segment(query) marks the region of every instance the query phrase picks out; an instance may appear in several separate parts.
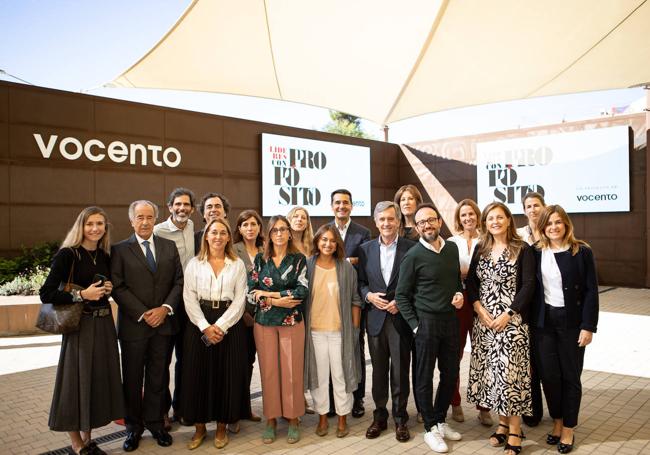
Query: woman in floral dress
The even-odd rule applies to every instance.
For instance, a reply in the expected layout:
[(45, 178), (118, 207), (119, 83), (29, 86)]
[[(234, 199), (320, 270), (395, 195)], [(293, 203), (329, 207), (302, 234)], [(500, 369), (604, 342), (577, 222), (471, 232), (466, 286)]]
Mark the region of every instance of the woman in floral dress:
[(284, 216), (277, 215), (270, 219), (266, 231), (267, 241), (263, 252), (256, 256), (248, 284), (250, 302), (256, 305), (254, 333), (258, 355), (262, 387), (263, 413), (267, 420), (267, 425), (262, 438), (264, 443), (272, 443), (276, 438), (277, 419), (284, 416), (289, 422), (287, 442), (294, 443), (300, 440), (299, 419), (305, 412), (303, 385), (305, 330), (303, 320), (303, 302), (308, 294), (305, 256), (297, 250), (291, 241), (290, 224)]
[(533, 250), (516, 234), (514, 221), (508, 207), (498, 201), (485, 207), (481, 220), (481, 237), (472, 259), (466, 283), (469, 301), (473, 303), (474, 312), (477, 316), (474, 320), (468, 391), (468, 401), (485, 408), (493, 409), (499, 416), (499, 426), (490, 438), (490, 444), (496, 447), (505, 444), (505, 455), (518, 454), (521, 450), (521, 441), (524, 436), (521, 429), (521, 415), (531, 415), (532, 409), (530, 385), (530, 341), (527, 320), (528, 307), (534, 293), (535, 283), (535, 261)]

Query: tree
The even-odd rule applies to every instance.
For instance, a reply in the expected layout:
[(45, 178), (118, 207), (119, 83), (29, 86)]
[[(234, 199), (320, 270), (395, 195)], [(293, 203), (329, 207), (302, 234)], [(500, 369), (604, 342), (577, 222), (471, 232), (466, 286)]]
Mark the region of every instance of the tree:
[(330, 110), (329, 113), (331, 120), (323, 129), (323, 131), (338, 134), (355, 137), (370, 139), (374, 139), (373, 136), (365, 132), (361, 126), (361, 119), (358, 117), (338, 111)]

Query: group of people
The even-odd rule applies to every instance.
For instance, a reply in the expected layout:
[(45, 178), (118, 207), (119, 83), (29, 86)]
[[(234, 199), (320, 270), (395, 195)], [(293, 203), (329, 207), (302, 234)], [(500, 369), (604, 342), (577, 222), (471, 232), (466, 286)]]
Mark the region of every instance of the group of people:
[[(400, 187), (393, 201), (382, 201), (375, 205), (373, 217), (379, 236), (371, 240), (369, 230), (351, 219), (353, 201), (351, 192), (342, 188), (330, 194), (334, 220), (314, 231), (306, 208), (294, 207), (285, 215), (272, 216), (265, 227), (258, 212), (244, 209), (230, 228), (228, 199), (220, 193), (206, 193), (197, 205), (206, 225), (195, 233), (191, 216), (197, 206), (193, 192), (184, 188), (173, 189), (166, 203), (170, 216), (158, 225), (158, 206), (147, 200), (133, 201), (128, 212), (134, 234), (111, 247), (110, 224), (104, 209), (89, 206), (80, 213), (53, 260), (51, 271), (41, 290), (41, 301), (56, 304), (80, 303), (84, 306), (79, 330), (64, 335), (49, 422), (51, 430), (68, 431), (75, 454), (104, 454), (91, 437), (91, 430), (123, 417), (127, 428), (124, 451), (136, 451), (145, 428), (162, 447), (171, 445), (170, 421), (196, 426), (187, 448), (199, 448), (206, 436), (206, 422), (217, 422), (213, 445), (223, 449), (243, 419), (261, 421), (251, 410), (250, 385), (256, 354), (259, 362), (265, 428), (261, 438), (266, 445), (276, 441), (279, 418), (288, 421), (287, 443), (301, 440), (300, 418), (307, 412), (318, 412), (317, 436), (329, 434), (329, 417), (338, 416), (335, 433), (340, 439), (349, 433), (347, 416), (361, 417), (365, 411), (365, 333), (372, 365), (373, 418), (365, 437), (378, 438), (388, 427), (388, 397), (398, 442), (410, 441), (407, 406), (411, 380), (419, 421), (424, 423), (424, 440), (434, 452), (448, 452), (446, 440), (459, 441), (463, 436), (445, 422), (450, 405), (453, 421), (465, 420), (460, 402), (459, 366), (468, 334), (472, 337), (467, 401), (476, 405), (482, 425), (492, 426), (491, 410), (498, 415), (498, 429), (488, 438), (491, 446), (504, 446), (507, 455), (521, 452), (521, 416), (534, 416), (533, 378), (541, 378), (553, 426), (546, 440), (562, 454), (572, 451), (581, 395), (580, 379), (584, 350), (596, 330), (598, 315), (597, 277), (590, 247), (574, 237), (572, 222), (560, 205), (545, 206), (542, 194), (530, 193), (522, 200), (529, 223), (518, 232), (508, 207), (496, 201), (481, 211), (473, 200), (463, 199), (456, 208), (452, 238), (441, 239), (442, 216), (434, 204), (425, 203), (414, 184)], [(118, 303), (117, 334), (111, 315), (109, 295)], [(171, 354), (176, 356), (173, 394), (169, 392)], [(440, 380), (433, 399), (433, 375), (437, 363)], [(310, 391), (314, 410), (308, 408), (305, 392)], [(63, 291), (64, 283), (77, 284), (71, 292)]]

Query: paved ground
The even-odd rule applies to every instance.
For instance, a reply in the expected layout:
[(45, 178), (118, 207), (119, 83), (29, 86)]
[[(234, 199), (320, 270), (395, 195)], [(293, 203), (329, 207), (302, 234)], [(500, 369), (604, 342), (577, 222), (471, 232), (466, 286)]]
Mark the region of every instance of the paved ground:
[[(602, 288), (599, 330), (587, 352), (583, 377), (583, 400), (580, 423), (576, 431), (576, 454), (650, 454), (650, 289)], [(59, 346), (59, 337), (0, 338), (0, 454), (38, 454), (66, 447), (70, 443), (66, 435), (49, 431), (47, 421)], [(375, 440), (365, 440), (364, 433), (371, 421), (370, 382), (366, 391), (366, 415), (360, 419), (350, 419), (351, 431), (347, 438), (337, 439), (332, 431), (324, 438), (315, 436), (316, 416), (306, 416), (303, 420), (303, 438), (297, 445), (286, 444), (286, 424), (279, 425), (278, 440), (272, 445), (261, 444), (262, 423), (243, 422), (241, 432), (233, 437), (225, 449), (218, 451), (208, 439), (193, 453), (283, 454), (374, 454), (431, 453), (422, 438), (423, 426), (415, 422), (412, 399), (408, 411), (414, 416), (409, 424), (413, 438), (407, 443), (398, 443), (390, 431)], [(480, 425), (472, 408), (464, 404), (465, 423), (451, 423), (463, 436), (463, 441), (449, 443), (451, 453), (466, 454), (500, 454), (503, 450), (490, 447), (486, 439), (493, 430)], [(175, 441), (171, 448), (159, 448), (147, 433), (136, 454), (190, 452), (185, 448), (194, 428), (175, 427), (172, 433)], [(557, 453), (555, 449), (549, 450), (544, 442), (546, 432), (550, 430), (551, 422), (547, 414), (542, 424), (535, 428), (524, 427), (528, 438), (524, 442), (524, 454)], [(94, 437), (106, 436), (106, 441), (100, 439), (100, 447), (109, 453), (121, 453), (123, 438), (116, 434), (124, 428), (113, 424), (94, 432)], [(461, 384), (467, 383), (468, 355), (461, 363)], [(259, 378), (255, 371), (252, 389), (254, 396), (259, 396)], [(253, 400), (254, 410), (261, 415), (261, 397)], [(330, 419), (330, 425), (334, 429), (336, 419)], [(210, 431), (214, 430), (214, 424), (207, 427)]]

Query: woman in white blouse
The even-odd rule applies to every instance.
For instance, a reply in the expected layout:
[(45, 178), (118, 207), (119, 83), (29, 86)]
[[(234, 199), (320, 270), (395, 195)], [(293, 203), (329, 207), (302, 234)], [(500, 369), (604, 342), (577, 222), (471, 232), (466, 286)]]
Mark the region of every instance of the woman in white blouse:
[[(456, 310), (460, 328), (460, 347), (459, 362), (462, 358), (468, 334), (471, 336), (474, 316), (472, 305), (468, 302), (465, 287), (465, 282), (473, 253), (479, 239), (478, 225), (481, 216), (481, 212), (476, 202), (471, 199), (465, 199), (460, 201), (456, 208), (454, 216), (454, 227), (457, 234), (447, 239), (458, 246), (461, 277), (463, 284), (465, 304), (461, 308)], [(452, 419), (458, 422), (463, 422), (464, 418), (459, 387), (460, 383), (460, 375), (458, 375), (456, 389), (452, 398)], [(479, 411), (478, 419), (484, 425), (489, 426), (493, 424), (489, 409), (476, 406)]]
[(599, 303), (597, 276), (593, 254), (588, 244), (575, 238), (573, 224), (563, 208), (558, 205), (549, 205), (540, 215), (538, 225), (540, 239), (536, 245), (537, 273), (537, 287), (531, 315), (531, 326), (549, 413), (553, 419), (553, 428), (546, 438), (547, 445), (557, 445), (558, 453), (570, 453), (574, 445), (574, 429), (577, 424), (582, 392), (580, 375), (582, 371), (585, 348), (590, 343), (597, 328)]
[(529, 192), (524, 195), (522, 202), (525, 215), (528, 221), (527, 225), (517, 229), (517, 234), (530, 245), (532, 245), (538, 240), (540, 234), (538, 230), (537, 224), (540, 216), (546, 206), (544, 198), (539, 192)]
[(183, 297), (186, 311), (189, 319), (184, 341), (184, 360), (181, 413), (183, 419), (195, 423), (196, 430), (188, 445), (189, 450), (199, 447), (206, 435), (206, 422), (218, 421), (214, 444), (217, 448), (223, 448), (228, 442), (226, 424), (233, 424), (250, 415), (250, 395), (246, 362), (242, 361), (242, 352), (247, 352), (247, 340), (243, 323), (241, 319), (245, 308), (246, 285), (247, 277), (244, 263), (234, 253), (230, 228), (224, 220), (216, 219), (208, 223), (204, 231), (198, 255), (189, 262), (185, 270)]

